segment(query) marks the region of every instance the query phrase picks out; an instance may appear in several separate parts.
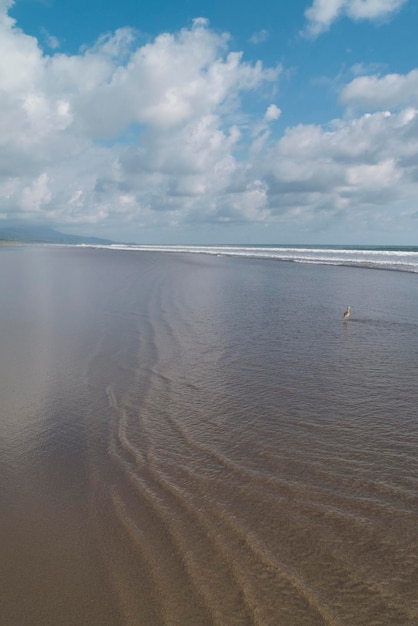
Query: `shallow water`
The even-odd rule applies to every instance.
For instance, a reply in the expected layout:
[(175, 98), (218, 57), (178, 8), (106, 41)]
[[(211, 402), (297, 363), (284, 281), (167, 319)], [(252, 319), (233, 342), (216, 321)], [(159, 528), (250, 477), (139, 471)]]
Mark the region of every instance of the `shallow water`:
[[(259, 260), (131, 251), (18, 247), (0, 249), (0, 380), (1, 402), (0, 443), (0, 542), (0, 610), (4, 624), (205, 625), (416, 625), (418, 621), (418, 358), (418, 284), (415, 274)], [(347, 304), (353, 307), (350, 320), (341, 319)]]

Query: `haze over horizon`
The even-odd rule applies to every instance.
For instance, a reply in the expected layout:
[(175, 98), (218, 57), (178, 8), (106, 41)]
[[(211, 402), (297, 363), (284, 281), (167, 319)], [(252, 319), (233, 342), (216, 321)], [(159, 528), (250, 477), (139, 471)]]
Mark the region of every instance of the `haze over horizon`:
[(233, 0), (229, 3), (182, 0), (174, 5), (164, 0), (143, 4), (140, 10), (131, 0), (85, 4), (76, 1), (0, 0), (0, 226), (10, 220), (49, 225), (63, 232), (143, 243), (286, 243), (413, 244), (418, 242), (418, 8), (411, 0), (296, 0), (291, 6), (264, 0), (255, 4)]

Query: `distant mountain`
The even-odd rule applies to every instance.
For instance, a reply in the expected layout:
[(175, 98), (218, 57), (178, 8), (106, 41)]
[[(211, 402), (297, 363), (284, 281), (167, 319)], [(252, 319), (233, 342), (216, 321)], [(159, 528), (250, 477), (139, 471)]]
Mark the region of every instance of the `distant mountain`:
[(36, 225), (9, 224), (2, 226), (0, 221), (0, 241), (32, 243), (47, 243), (70, 244), (94, 244), (103, 245), (115, 243), (114, 241), (95, 237), (89, 237), (70, 234), (64, 234), (49, 227)]

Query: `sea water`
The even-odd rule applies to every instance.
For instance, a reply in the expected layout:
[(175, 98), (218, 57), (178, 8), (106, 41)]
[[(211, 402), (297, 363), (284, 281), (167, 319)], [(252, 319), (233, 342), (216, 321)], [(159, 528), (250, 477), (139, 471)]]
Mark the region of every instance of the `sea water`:
[(136, 245), (114, 244), (109, 248), (123, 250), (138, 250), (201, 254), (221, 256), (229, 256), (304, 263), (359, 267), (377, 269), (382, 269), (418, 273), (418, 246), (387, 246), (383, 247), (375, 246), (306, 246), (248, 245), (242, 246), (234, 245)]
[[(418, 623), (418, 358), (418, 294), (416, 250), (338, 250), (229, 247), (92, 249), (88, 248), (20, 246), (0, 249), (0, 389), (1, 393), (0, 460), (1, 618), (7, 625), (46, 624), (235, 625), (414, 625)], [(351, 318), (342, 319), (347, 305), (351, 305)]]

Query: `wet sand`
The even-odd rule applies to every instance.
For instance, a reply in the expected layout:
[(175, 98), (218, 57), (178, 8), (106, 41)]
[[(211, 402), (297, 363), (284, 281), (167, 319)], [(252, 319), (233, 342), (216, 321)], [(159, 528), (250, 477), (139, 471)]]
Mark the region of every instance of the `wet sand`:
[[(399, 273), (254, 260), (155, 253), (25, 246), (0, 249), (0, 386), (1, 396), (0, 457), (1, 622), (11, 626), (73, 624), (183, 625), (414, 625), (418, 623), (418, 424), (415, 417), (418, 400), (418, 290), (416, 276)], [(341, 319), (347, 302), (353, 304), (350, 321)]]

